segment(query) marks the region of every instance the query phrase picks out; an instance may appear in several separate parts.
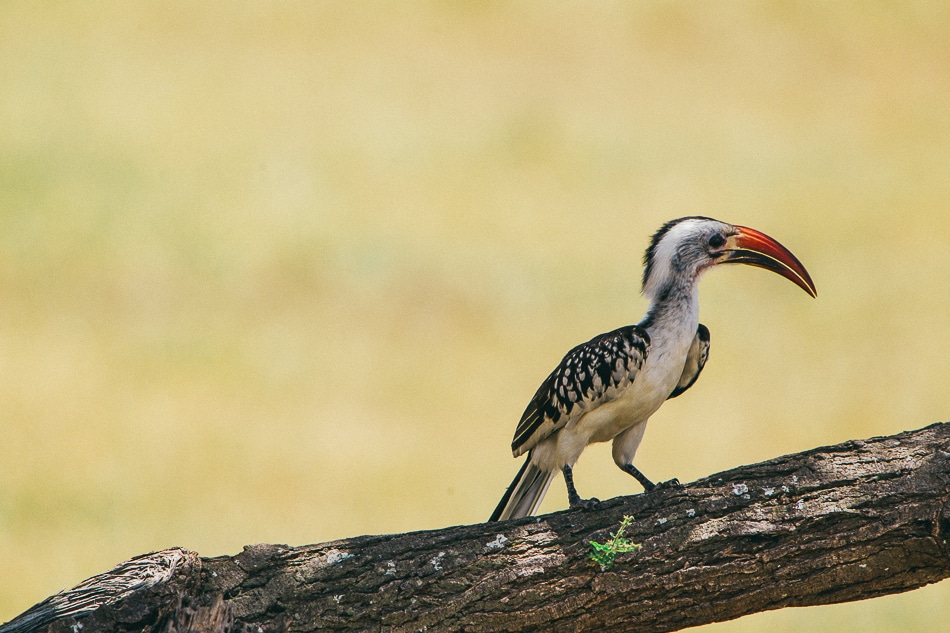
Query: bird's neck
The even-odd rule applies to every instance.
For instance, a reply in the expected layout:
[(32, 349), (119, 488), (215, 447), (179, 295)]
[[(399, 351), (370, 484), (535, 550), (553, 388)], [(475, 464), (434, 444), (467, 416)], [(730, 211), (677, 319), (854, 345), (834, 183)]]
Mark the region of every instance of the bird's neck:
[(699, 309), (698, 300), (698, 287), (694, 280), (682, 280), (681, 283), (671, 283), (660, 289), (651, 299), (651, 303), (646, 315), (641, 321), (639, 325), (647, 330), (652, 339), (659, 335), (687, 336), (691, 340), (698, 326)]

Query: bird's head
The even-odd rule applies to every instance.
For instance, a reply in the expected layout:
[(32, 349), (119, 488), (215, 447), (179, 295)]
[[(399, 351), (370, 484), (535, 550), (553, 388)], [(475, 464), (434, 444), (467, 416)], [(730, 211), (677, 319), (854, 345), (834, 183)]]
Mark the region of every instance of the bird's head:
[(767, 269), (786, 277), (815, 298), (817, 292), (808, 272), (796, 257), (776, 240), (754, 229), (725, 223), (711, 218), (694, 216), (673, 220), (663, 225), (653, 237), (644, 257), (643, 292), (648, 299), (655, 300), (678, 282), (693, 284), (703, 271), (715, 265), (729, 263), (742, 263)]

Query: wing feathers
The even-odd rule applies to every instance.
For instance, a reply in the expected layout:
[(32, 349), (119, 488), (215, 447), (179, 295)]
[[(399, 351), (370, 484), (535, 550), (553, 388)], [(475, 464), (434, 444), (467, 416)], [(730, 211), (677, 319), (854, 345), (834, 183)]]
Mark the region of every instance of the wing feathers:
[(551, 374), (543, 382), (528, 405), (517, 427), (512, 444), (514, 456), (520, 455), (566, 424), (568, 419), (579, 410), (584, 411), (592, 409), (610, 400), (633, 379), (646, 358), (650, 342), (648, 333), (637, 325), (630, 325), (598, 336), (570, 350)]

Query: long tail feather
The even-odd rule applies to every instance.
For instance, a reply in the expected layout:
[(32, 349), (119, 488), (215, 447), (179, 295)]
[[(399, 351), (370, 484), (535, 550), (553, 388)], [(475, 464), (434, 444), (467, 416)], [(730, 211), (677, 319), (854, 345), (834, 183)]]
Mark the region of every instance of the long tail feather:
[(490, 517), (488, 521), (497, 521), (518, 518), (534, 514), (540, 505), (554, 476), (554, 472), (544, 472), (531, 463), (530, 452), (528, 457)]

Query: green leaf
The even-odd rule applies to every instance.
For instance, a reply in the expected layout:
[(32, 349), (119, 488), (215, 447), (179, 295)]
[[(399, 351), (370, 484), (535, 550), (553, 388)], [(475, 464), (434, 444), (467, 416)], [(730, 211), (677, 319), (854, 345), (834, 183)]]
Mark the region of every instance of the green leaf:
[(590, 541), (591, 550), (589, 554), (590, 559), (599, 565), (602, 572), (611, 568), (618, 553), (632, 552), (640, 549), (642, 545), (634, 543), (622, 536), (634, 519), (632, 516), (625, 515), (616, 533), (610, 533), (611, 538), (604, 543), (599, 543), (595, 541)]

